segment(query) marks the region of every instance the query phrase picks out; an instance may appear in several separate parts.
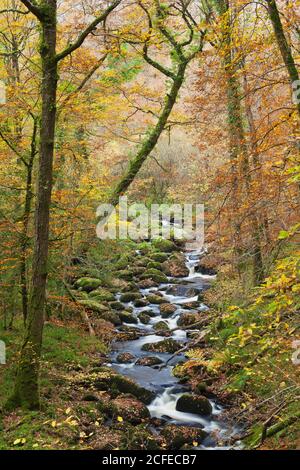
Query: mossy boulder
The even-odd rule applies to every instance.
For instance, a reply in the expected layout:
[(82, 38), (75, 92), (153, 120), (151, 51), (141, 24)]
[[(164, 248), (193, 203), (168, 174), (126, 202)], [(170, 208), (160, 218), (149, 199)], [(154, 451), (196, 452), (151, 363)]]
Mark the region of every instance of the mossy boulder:
[(189, 394), (183, 394), (177, 401), (176, 406), (176, 410), (187, 413), (197, 414), (203, 416), (208, 416), (212, 414), (212, 406), (209, 400), (205, 397), (201, 396), (197, 396)]
[(159, 251), (165, 253), (170, 253), (177, 250), (175, 243), (170, 240), (165, 239), (161, 238), (159, 238), (152, 241), (153, 246)]
[(161, 272), (162, 271), (162, 267), (161, 263), (153, 261), (152, 261), (147, 264), (147, 270), (151, 269), (155, 269)]
[[(197, 313), (193, 313), (183, 312), (177, 322), (178, 326), (182, 327), (187, 328), (193, 325), (201, 320), (201, 314)], [(192, 328), (198, 328), (199, 326), (197, 325)]]
[(145, 307), (150, 303), (145, 299), (138, 299), (134, 301), (134, 306), (138, 308)]
[(142, 323), (146, 325), (146, 324), (150, 324), (149, 323), (151, 319), (151, 318), (147, 313), (143, 312), (141, 312), (138, 316), (138, 317), (141, 322)]
[(145, 420), (145, 419), (150, 418), (150, 414), (148, 409), (144, 403), (131, 396), (126, 394), (127, 395), (122, 395), (118, 397), (112, 401), (113, 419), (117, 419), (118, 416), (122, 417), (124, 421), (128, 422), (135, 425), (139, 424)]
[(137, 324), (138, 322), (137, 318), (131, 313), (130, 312), (122, 311), (123, 312), (118, 312), (118, 314), (122, 322), (130, 324)]
[(150, 294), (147, 296), (147, 300), (148, 300), (150, 304), (158, 305), (166, 303), (170, 303), (168, 301), (161, 296), (160, 296), (156, 294)]
[(124, 269), (117, 272), (117, 276), (121, 279), (127, 281), (132, 281), (133, 279), (133, 274), (131, 270)]
[(75, 283), (75, 287), (89, 293), (96, 289), (102, 285), (102, 281), (101, 279), (86, 277), (85, 277), (78, 279)]
[(143, 280), (144, 279), (150, 279), (157, 283), (161, 284), (162, 283), (167, 283), (168, 281), (168, 279), (166, 275), (160, 271), (156, 269), (152, 268), (153, 269), (148, 269), (139, 277)]
[(97, 289), (91, 292), (90, 294), (90, 298), (100, 302), (103, 301), (114, 301), (115, 297), (114, 294), (107, 289), (101, 288), (97, 288)]
[(154, 343), (147, 343), (143, 345), (141, 349), (144, 351), (162, 353), (166, 353), (173, 354), (178, 351), (182, 348), (182, 344), (178, 342), (172, 338), (168, 338), (161, 341)]
[(149, 279), (143, 279), (138, 282), (137, 286), (141, 289), (146, 289), (157, 286), (158, 283), (157, 283), (151, 279), (147, 278)]
[(160, 308), (160, 312), (162, 317), (164, 318), (168, 318), (170, 316), (176, 311), (178, 307), (174, 305), (166, 303), (165, 304), (161, 304), (159, 308)]
[(197, 427), (183, 426), (174, 425), (170, 424), (165, 426), (162, 430), (161, 435), (166, 439), (168, 448), (172, 449), (177, 450), (186, 444), (193, 445), (196, 441), (200, 445), (207, 436), (208, 434), (204, 430)]
[(109, 303), (110, 308), (114, 309), (112, 310), (117, 310), (119, 311), (124, 310), (124, 307), (122, 303), (118, 301), (114, 301)]
[(137, 365), (151, 367), (162, 364), (163, 362), (160, 358), (153, 356), (147, 356), (138, 359), (135, 364)]
[(169, 260), (165, 261), (162, 265), (162, 269), (164, 273), (168, 276), (175, 277), (186, 277), (189, 275), (189, 271), (186, 265), (186, 261), (185, 256), (181, 253), (176, 253), (171, 256)]
[(130, 363), (134, 362), (135, 358), (135, 357), (132, 353), (128, 352), (122, 352), (124, 353), (120, 353), (117, 357), (117, 362), (125, 364), (126, 363)]
[(157, 331), (169, 331), (170, 328), (169, 327), (167, 323), (163, 321), (160, 321), (156, 323), (153, 327), (154, 330)]
[(111, 323), (116, 326), (118, 326), (122, 324), (122, 322), (119, 315), (115, 312), (110, 311), (106, 311), (106, 312), (101, 313), (101, 319), (102, 319)]
[(151, 256), (151, 259), (156, 262), (161, 263), (162, 263), (168, 260), (168, 255), (166, 253), (162, 253), (158, 252), (157, 253), (153, 253)]
[(78, 300), (77, 302), (85, 308), (92, 311), (97, 313), (101, 313), (109, 311), (109, 308), (106, 306), (100, 303), (95, 300), (89, 299), (85, 299), (87, 300)]
[(120, 297), (120, 302), (128, 303), (142, 298), (141, 294), (138, 292), (126, 292), (128, 293), (123, 293)]

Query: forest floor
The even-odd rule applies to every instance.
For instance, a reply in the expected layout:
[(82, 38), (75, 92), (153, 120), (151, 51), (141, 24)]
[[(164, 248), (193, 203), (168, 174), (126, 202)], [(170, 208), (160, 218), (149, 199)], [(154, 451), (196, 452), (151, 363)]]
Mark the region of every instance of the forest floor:
[[(104, 366), (114, 333), (114, 313), (110, 319), (105, 309), (93, 322), (96, 337), (89, 336), (87, 326), (78, 314), (74, 314), (74, 297), (63, 307), (63, 313), (57, 308), (58, 299), (53, 297), (53, 311), (45, 326), (41, 376), (42, 409), (38, 412), (22, 411), (1, 415), (0, 428), (0, 449), (164, 449), (189, 448), (192, 444), (186, 436), (179, 435), (170, 427), (168, 434), (155, 436), (149, 431), (149, 424), (153, 423), (147, 414), (146, 406), (149, 402), (144, 390)], [(175, 367), (174, 374), (188, 382), (193, 390), (206, 396), (214, 395), (225, 408), (224, 415), (229, 421), (240, 426), (239, 437), (243, 437), (243, 447), (255, 449), (295, 449), (300, 447), (299, 402), (300, 389), (299, 370), (291, 361), (291, 352), (289, 346), (291, 332), (300, 329), (294, 318), (285, 319), (285, 328), (271, 329), (274, 344), (270, 344), (270, 322), (256, 317), (263, 310), (261, 306), (255, 311), (239, 306), (251, 303), (251, 296), (245, 301), (245, 293), (239, 292), (238, 281), (226, 280), (222, 274), (219, 281), (205, 294), (205, 300), (211, 307), (211, 311), (205, 313), (205, 326), (206, 334), (197, 348), (186, 353), (186, 362)], [(142, 250), (145, 263), (149, 263), (152, 253), (147, 244), (136, 245), (132, 243), (120, 245), (112, 250), (92, 251), (87, 256), (88, 272), (91, 277), (102, 271), (101, 296), (113, 293), (123, 285), (125, 292), (132, 283), (129, 266), (137, 248)], [(1, 338), (5, 340), (8, 352), (7, 365), (0, 367), (0, 403), (4, 404), (13, 387), (14, 368), (22, 338), (22, 324), (18, 319), (9, 331), (0, 330)], [(87, 266), (83, 267), (76, 264), (70, 276), (70, 284), (87, 272)], [(81, 295), (77, 300), (86, 306), (91, 319), (95, 313), (96, 304), (94, 300), (87, 306), (87, 295)], [(135, 274), (143, 272), (136, 268)]]

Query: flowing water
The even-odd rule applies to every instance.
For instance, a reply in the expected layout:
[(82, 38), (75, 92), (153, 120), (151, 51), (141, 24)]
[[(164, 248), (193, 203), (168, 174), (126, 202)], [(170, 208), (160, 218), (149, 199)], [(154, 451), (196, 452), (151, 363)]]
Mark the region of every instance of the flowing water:
[[(172, 368), (185, 357), (181, 354), (174, 356), (166, 353), (146, 352), (141, 349), (144, 344), (162, 341), (165, 337), (157, 335), (153, 329), (154, 324), (161, 321), (167, 322), (170, 329), (176, 328), (178, 319), (183, 312), (189, 312), (193, 311), (185, 308), (185, 304), (189, 302), (197, 302), (199, 294), (209, 287), (214, 277), (201, 274), (195, 270), (203, 253), (200, 249), (186, 252), (186, 265), (189, 270), (189, 277), (174, 280), (169, 278), (169, 284), (163, 284), (158, 287), (149, 289), (141, 289), (141, 293), (145, 296), (150, 293), (160, 293), (177, 308), (173, 315), (168, 318), (162, 318), (158, 305), (150, 304), (146, 307), (136, 308), (131, 302), (123, 305), (132, 307), (135, 316), (144, 311), (151, 310), (156, 313), (147, 325), (141, 323), (138, 318), (138, 324), (127, 325), (140, 329), (146, 334), (135, 340), (115, 343), (111, 355), (111, 366), (120, 373), (133, 379), (142, 386), (155, 392), (156, 397), (148, 407), (152, 417), (161, 419), (171, 424), (201, 427), (210, 434), (198, 449), (229, 448), (223, 445), (237, 430), (222, 420), (222, 408), (215, 400), (210, 400), (214, 411), (210, 417), (204, 417), (194, 414), (181, 412), (176, 410), (176, 402), (181, 395), (189, 391), (188, 386), (179, 384), (179, 380), (172, 375)], [(158, 366), (152, 367), (141, 366), (134, 363), (126, 364), (117, 363), (117, 356), (123, 352), (129, 352), (138, 358), (150, 356), (159, 357), (164, 363), (169, 360), (167, 366), (162, 367)], [(186, 344), (189, 340), (187, 336), (187, 330), (177, 329), (172, 334), (172, 338), (182, 343)], [(209, 309), (206, 305), (201, 304), (196, 311)]]

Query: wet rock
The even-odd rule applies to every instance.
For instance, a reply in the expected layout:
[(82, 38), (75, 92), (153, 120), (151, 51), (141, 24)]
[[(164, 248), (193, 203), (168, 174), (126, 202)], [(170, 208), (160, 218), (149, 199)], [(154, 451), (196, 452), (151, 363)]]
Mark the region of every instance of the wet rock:
[(161, 271), (162, 271), (162, 267), (161, 263), (153, 261), (150, 261), (147, 266), (147, 269), (155, 269)]
[(141, 277), (141, 279), (150, 279), (158, 283), (167, 283), (168, 281), (168, 279), (166, 275), (157, 269), (151, 268), (152, 269), (147, 269)]
[(160, 311), (161, 315), (163, 318), (167, 318), (173, 314), (177, 309), (178, 307), (174, 305), (170, 304), (163, 304), (161, 305), (160, 306)]
[(162, 263), (168, 260), (168, 254), (164, 253), (156, 252), (158, 253), (154, 253), (151, 255), (151, 259), (156, 262), (161, 263)]
[(114, 417), (121, 416), (123, 420), (128, 422), (132, 424), (139, 424), (146, 419), (151, 417), (148, 409), (145, 404), (129, 395), (122, 395), (112, 401), (112, 405), (114, 412)]
[(157, 283), (151, 279), (143, 279), (137, 284), (140, 289), (146, 289), (157, 286), (158, 283)]
[(111, 309), (112, 307), (112, 309), (120, 311), (120, 310), (124, 310), (124, 307), (122, 303), (118, 301), (113, 301), (115, 302), (110, 302), (109, 305)]
[(169, 295), (185, 297), (194, 297), (200, 293), (202, 289), (193, 287), (189, 284), (179, 284), (177, 285), (173, 285), (168, 288), (166, 292), (168, 296)]
[(135, 357), (132, 353), (128, 352), (124, 352), (122, 353), (121, 353), (117, 356), (117, 360), (118, 362), (123, 364), (127, 363), (131, 363), (134, 362), (135, 358)]
[(134, 306), (137, 308), (145, 307), (150, 303), (145, 299), (138, 299), (134, 301)]
[(129, 288), (134, 288), (134, 285), (131, 285), (131, 283), (127, 282), (124, 280), (116, 278), (114, 278), (109, 281), (110, 286), (118, 291), (125, 292), (129, 290), (131, 289)]
[(138, 316), (139, 320), (144, 324), (149, 324), (149, 323), (151, 319), (151, 318), (147, 313), (143, 312), (141, 312)]
[[(201, 314), (197, 313), (188, 313), (186, 312), (181, 314), (177, 322), (178, 326), (186, 328), (189, 327), (198, 322), (201, 320)], [(200, 327), (196, 325), (194, 328), (198, 328)]]
[(135, 266), (131, 268), (131, 272), (132, 272), (134, 276), (139, 276), (143, 274), (145, 272), (146, 268), (145, 267), (141, 267)]
[(96, 289), (100, 286), (102, 285), (102, 280), (100, 279), (85, 277), (78, 279), (75, 283), (75, 287), (78, 289), (80, 289), (86, 292), (90, 292)]
[(142, 350), (145, 351), (162, 353), (166, 353), (173, 354), (182, 348), (182, 344), (178, 342), (171, 338), (170, 338), (154, 343), (147, 343), (142, 346)]
[(170, 303), (167, 300), (160, 296), (156, 294), (151, 294), (147, 296), (147, 300), (151, 303), (149, 304), (154, 304), (159, 305), (165, 303)]
[(199, 308), (199, 302), (195, 301), (191, 302), (188, 302), (184, 304), (185, 309), (193, 310)]
[(125, 341), (129, 341), (138, 339), (141, 336), (142, 332), (139, 328), (130, 327), (130, 326), (123, 325), (119, 328), (119, 332), (117, 334), (117, 341), (121, 342)]
[(136, 365), (152, 367), (158, 365), (162, 364), (163, 362), (160, 358), (153, 356), (146, 356), (148, 357), (143, 357), (137, 360)]
[(197, 396), (189, 394), (183, 394), (177, 401), (176, 406), (176, 410), (181, 412), (197, 414), (203, 416), (207, 416), (212, 414), (212, 406), (208, 399), (202, 396)]
[(132, 271), (124, 269), (117, 272), (117, 276), (121, 279), (125, 280), (126, 281), (131, 281), (133, 279), (133, 275)]
[(194, 427), (184, 426), (168, 425), (163, 428), (161, 433), (165, 438), (167, 442), (168, 448), (176, 450), (180, 449), (183, 445), (189, 444), (191, 445), (196, 442), (199, 444), (206, 438), (208, 434), (202, 429)]
[(103, 288), (97, 288), (97, 289), (91, 292), (90, 294), (90, 298), (99, 302), (104, 301), (114, 301), (115, 299), (115, 298), (114, 294), (107, 289)]
[(189, 275), (189, 271), (187, 267), (186, 266), (186, 260), (185, 256), (181, 253), (176, 253), (171, 256), (169, 260), (164, 262), (162, 265), (163, 272), (168, 276), (175, 277), (186, 277)]
[(153, 328), (156, 331), (168, 331), (169, 329), (169, 327), (167, 323), (163, 321), (160, 321), (154, 325)]
[(126, 292), (128, 293), (123, 293), (120, 297), (120, 302), (128, 303), (136, 300), (141, 298), (142, 297), (140, 293), (138, 292)]
[(111, 323), (116, 326), (118, 326), (122, 324), (122, 322), (119, 315), (115, 312), (108, 311), (106, 312), (101, 313), (101, 319), (102, 319)]
[(137, 318), (131, 313), (130, 312), (122, 311), (124, 312), (119, 312), (118, 314), (122, 322), (130, 324), (137, 324), (138, 322)]
[(79, 384), (90, 387), (93, 386), (96, 390), (113, 392), (117, 394), (130, 394), (132, 395), (146, 404), (150, 404), (155, 397), (155, 393), (140, 386), (130, 379), (119, 374), (107, 367), (103, 367), (96, 373), (90, 375), (82, 376), (78, 381)]
[(106, 306), (94, 300), (88, 299), (90, 300), (79, 300), (78, 303), (87, 309), (97, 313), (101, 313), (109, 311), (109, 308)]
[(170, 253), (174, 251), (177, 251), (177, 248), (175, 244), (171, 240), (167, 240), (162, 238), (158, 238), (158, 239), (153, 240), (152, 245), (159, 251), (165, 253)]

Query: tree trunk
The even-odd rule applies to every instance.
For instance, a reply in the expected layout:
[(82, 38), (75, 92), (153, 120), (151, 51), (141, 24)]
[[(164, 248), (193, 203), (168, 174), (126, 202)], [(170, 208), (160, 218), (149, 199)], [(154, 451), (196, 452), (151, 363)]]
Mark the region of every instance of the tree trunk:
[[(292, 88), (294, 83), (298, 81), (299, 83), (299, 74), (293, 57), (291, 48), (289, 44), (285, 35), (283, 27), (277, 5), (276, 0), (267, 0), (269, 16), (272, 23), (276, 40), (281, 53), (281, 55), (289, 75)], [(297, 111), (300, 119), (300, 101), (297, 105)]]
[(52, 174), (54, 147), (56, 112), (57, 73), (56, 48), (56, 0), (45, 0), (42, 7), (44, 16), (41, 22), (41, 47), (40, 52), (42, 63), (42, 111), (40, 135), (40, 149), (38, 182), (35, 221), (35, 230), (32, 283), (26, 332), (21, 352), (21, 356), (17, 372), (14, 394), (9, 401), (8, 406), (20, 406), (30, 409), (38, 409), (40, 405), (39, 388), (39, 361), (41, 350), (44, 321), (44, 312), (46, 288), (49, 235), (49, 220), (52, 183)]

